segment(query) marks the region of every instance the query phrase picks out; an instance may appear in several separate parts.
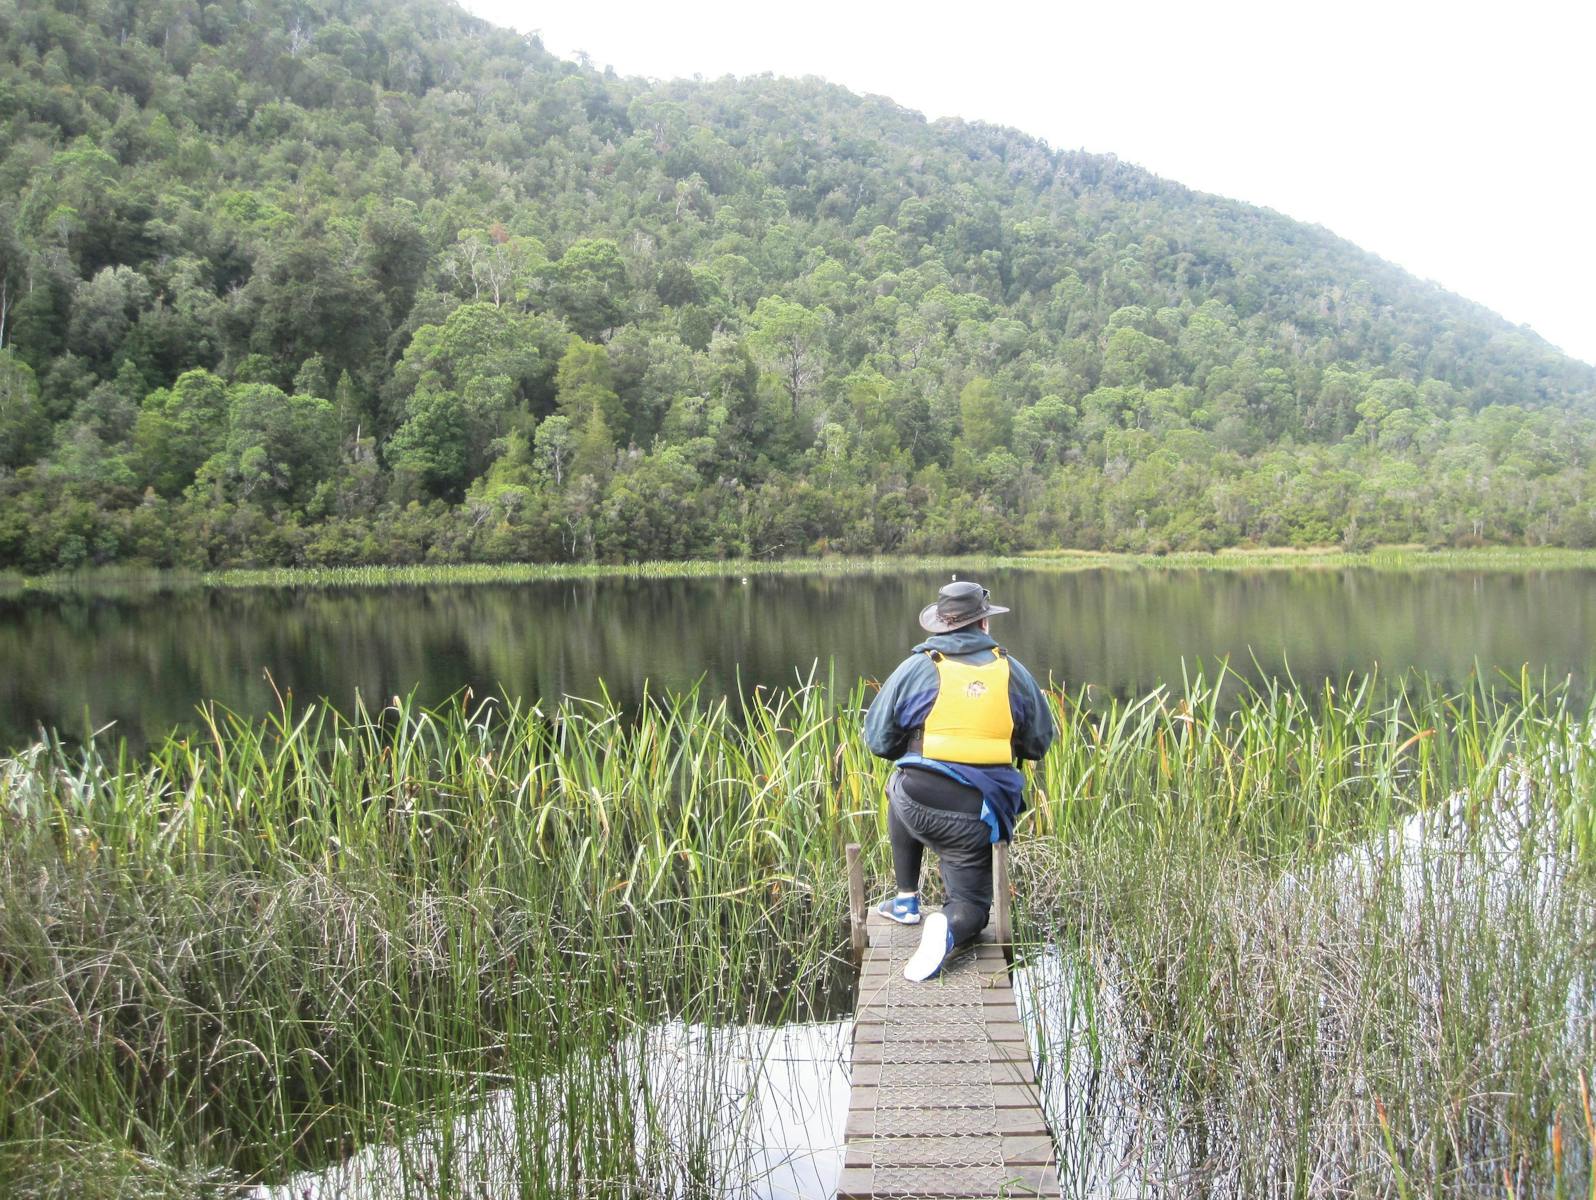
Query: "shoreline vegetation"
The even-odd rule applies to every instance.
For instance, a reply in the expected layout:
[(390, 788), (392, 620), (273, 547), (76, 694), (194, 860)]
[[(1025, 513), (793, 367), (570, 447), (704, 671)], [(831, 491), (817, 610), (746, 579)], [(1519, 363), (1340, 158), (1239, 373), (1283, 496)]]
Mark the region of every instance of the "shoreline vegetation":
[(35, 572), (128, 562), (173, 567), (852, 553), (954, 553), (1066, 544), (1140, 553), (1253, 544), (1596, 545), (1596, 367), (1317, 226), (1165, 180), (1112, 156), (1055, 148), (1019, 130), (922, 114), (809, 77), (647, 81), (571, 61), (438, 0), (221, 0), (206, 6), (24, 4), (0, 25), (0, 176), (9, 182), (0, 229), (0, 565)]
[[(145, 753), (47, 740), (0, 762), (0, 1170), (15, 1196), (191, 1197), (332, 1165), (365, 1144), (418, 1155), (408, 1194), (441, 1200), (477, 1194), (483, 1148), (447, 1135), (489, 1102), (511, 1113), (492, 1173), (519, 1197), (737, 1192), (751, 1160), (727, 1104), (744, 1065), (711, 1054), (656, 1071), (637, 1054), (660, 1026), (724, 1031), (837, 1016), (849, 994), (843, 845), (860, 840), (877, 891), (890, 877), (881, 809), (886, 765), (867, 756), (858, 733), (868, 691), (812, 684), (727, 700), (659, 694), (629, 717), (607, 701), (395, 703), (344, 715), (317, 703), (249, 720), (212, 708), (199, 735), (174, 735)], [(1499, 1194), (1562, 1196), (1590, 1172), (1593, 1136), (1582, 1098), (1596, 1037), (1596, 824), (1589, 801), (1596, 774), (1591, 713), (1520, 678), (1448, 693), (1420, 680), (1391, 692), (1365, 676), (1307, 691), (1269, 683), (1221, 706), (1224, 674), (1123, 702), (1052, 693), (1061, 739), (1039, 770), (1014, 857), (1019, 948), (1036, 981), (1034, 1027), (1067, 1196), (1121, 1183), (1200, 1174), (1214, 1197)]]
[(1325, 569), (1498, 571), (1596, 569), (1596, 550), (1549, 547), (1497, 547), (1466, 549), (1430, 549), (1417, 544), (1374, 547), (1364, 552), (1333, 548), (1234, 548), (1211, 552), (1179, 552), (1161, 555), (1058, 549), (989, 556), (899, 556), (653, 561), (629, 563), (527, 563), (240, 569), (206, 572), (128, 569), (117, 567), (36, 575), (0, 571), (0, 596), (35, 591), (69, 591), (114, 586), (164, 588), (289, 588), (495, 584), (615, 578), (712, 578), (820, 574), (842, 575), (937, 570), (1258, 570)]

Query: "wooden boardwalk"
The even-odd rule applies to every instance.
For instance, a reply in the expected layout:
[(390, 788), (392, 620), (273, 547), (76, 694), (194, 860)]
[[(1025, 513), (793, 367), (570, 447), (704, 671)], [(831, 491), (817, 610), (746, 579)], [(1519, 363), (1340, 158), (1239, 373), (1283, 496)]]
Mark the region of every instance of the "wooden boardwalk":
[(1006, 958), (992, 935), (954, 957), (935, 980), (918, 984), (904, 981), (901, 968), (919, 940), (919, 928), (898, 926), (872, 911), (867, 918), (856, 1014), (845, 1158), (837, 1189), (838, 1200), (871, 1200), (876, 1197), (1014, 1198), (1059, 1195), (1054, 1146), (1043, 1117), (1026, 1037), (1019, 1021)]

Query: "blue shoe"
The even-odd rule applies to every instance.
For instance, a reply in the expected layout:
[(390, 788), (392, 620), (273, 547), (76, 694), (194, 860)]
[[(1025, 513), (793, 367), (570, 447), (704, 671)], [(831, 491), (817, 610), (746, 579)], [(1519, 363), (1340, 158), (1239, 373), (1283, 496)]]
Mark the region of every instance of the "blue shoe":
[(953, 949), (953, 935), (946, 916), (941, 911), (930, 915), (926, 918), (919, 945), (904, 967), (903, 977), (910, 982), (923, 982), (935, 977), (940, 971)]
[(921, 920), (917, 895), (908, 897), (893, 897), (881, 903), (878, 907), (878, 912), (890, 920), (905, 925), (919, 924)]

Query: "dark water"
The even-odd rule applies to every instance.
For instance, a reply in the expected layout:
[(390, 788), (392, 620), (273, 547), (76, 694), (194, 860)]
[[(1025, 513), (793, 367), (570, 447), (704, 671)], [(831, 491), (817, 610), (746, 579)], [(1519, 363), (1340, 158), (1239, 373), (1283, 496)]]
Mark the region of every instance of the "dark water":
[[(47, 725), (72, 736), (109, 723), (137, 744), (191, 720), (201, 699), (254, 715), (276, 707), (270, 679), (302, 701), (324, 696), (345, 709), (358, 693), (375, 702), (412, 690), (422, 702), (437, 702), (464, 687), (550, 702), (565, 694), (596, 696), (601, 682), (618, 702), (633, 704), (645, 687), (679, 689), (696, 683), (711, 693), (795, 682), (818, 662), (820, 678), (884, 677), (920, 635), (914, 618), (948, 574), (905, 573), (654, 580), (623, 579), (507, 585), (324, 589), (86, 591), (71, 595), (23, 593), (0, 597), (0, 746), (16, 747)], [(1416, 668), (1453, 687), (1478, 670), (1569, 677), (1582, 699), (1596, 673), (1596, 571), (1384, 573), (1351, 569), (1286, 571), (1002, 571), (982, 580), (1013, 613), (994, 619), (994, 634), (1043, 679), (1123, 697), (1181, 679), (1183, 664), (1229, 662), (1248, 676), (1291, 674), (1303, 686), (1378, 666), (1389, 675)]]

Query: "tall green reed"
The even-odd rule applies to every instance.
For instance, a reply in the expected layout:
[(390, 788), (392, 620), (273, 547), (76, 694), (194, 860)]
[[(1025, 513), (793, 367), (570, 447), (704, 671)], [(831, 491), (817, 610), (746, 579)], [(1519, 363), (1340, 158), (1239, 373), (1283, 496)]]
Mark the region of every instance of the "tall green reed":
[[(345, 714), (285, 697), (277, 714), (253, 721), (207, 707), (199, 734), (173, 736), (144, 755), (50, 741), (0, 765), (0, 1169), (17, 1195), (59, 1194), (110, 1178), (128, 1195), (188, 1195), (232, 1178), (280, 1178), (371, 1144), (393, 1146), (412, 1195), (481, 1195), (459, 1120), (489, 1102), (511, 1106), (508, 1187), (522, 1196), (709, 1193), (732, 1188), (738, 1167), (710, 1113), (732, 1076), (709, 1055), (667, 1079), (637, 1069), (648, 1036), (672, 1021), (708, 1032), (835, 1013), (847, 1007), (845, 842), (863, 841), (872, 878), (888, 880), (880, 764), (864, 751), (858, 729), (868, 690), (817, 681), (734, 700), (658, 695), (628, 714), (604, 697), (542, 706), (463, 696), (431, 710), (402, 699)], [(1524, 679), (1448, 695), (1422, 680), (1355, 678), (1308, 693), (1287, 681), (1250, 688), (1224, 672), (1131, 701), (1055, 693), (1060, 742), (1040, 767), (1015, 858), (1026, 956), (1058, 972), (1040, 1030), (1067, 1182), (1083, 1195), (1103, 1180), (1101, 1162), (1140, 1154), (1149, 1173), (1201, 1180), (1212, 1194), (1359, 1195), (1467, 1193), (1511, 1166), (1519, 1195), (1540, 1195), (1590, 1162), (1571, 1106), (1579, 1056), (1591, 1057), (1590, 716)], [(1552, 1167), (1551, 1129), (1567, 1144)]]
[(1032, 820), (1045, 834), (1017, 854), (1024, 935), (1032, 942), (1054, 1119), (1084, 1151), (1065, 1161), (1066, 1194), (1157, 1194), (1156, 1179), (1181, 1178), (1205, 1194), (1223, 1196), (1505, 1195), (1554, 1196), (1590, 1164), (1590, 1145), (1573, 1142), (1579, 1072), (1596, 1048), (1596, 904), (1590, 840), (1591, 714), (1524, 678), (1447, 695), (1423, 680), (1355, 679), (1313, 695), (1270, 683), (1223, 702), (1217, 684), (1096, 707), (1064, 702), (1065, 751), (1038, 774), (1044, 796)]
[(0, 1158), (37, 1190), (54, 1162), (110, 1144), (136, 1155), (266, 1176), (337, 1156), (363, 1140), (393, 1138), (480, 1100), (486, 1089), (540, 1075), (531, 1128), (559, 1125), (564, 1155), (526, 1195), (565, 1194), (573, 1179), (649, 1187), (644, 1115), (653, 1099), (626, 1058), (641, 1032), (665, 1018), (708, 1024), (795, 1020), (835, 1011), (846, 970), (841, 840), (855, 834), (858, 816), (839, 805), (834, 770), (844, 731), (821, 689), (805, 687), (755, 705), (757, 719), (692, 695), (657, 699), (632, 721), (607, 702), (566, 701), (553, 711), (463, 697), (434, 711), (401, 701), (348, 716), (285, 699), (280, 712), (256, 723), (206, 709), (202, 737), (173, 737), (137, 763), (51, 742), (8, 764), (4, 787), (5, 855), (0, 867), (1, 1077)]

